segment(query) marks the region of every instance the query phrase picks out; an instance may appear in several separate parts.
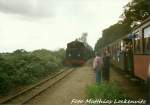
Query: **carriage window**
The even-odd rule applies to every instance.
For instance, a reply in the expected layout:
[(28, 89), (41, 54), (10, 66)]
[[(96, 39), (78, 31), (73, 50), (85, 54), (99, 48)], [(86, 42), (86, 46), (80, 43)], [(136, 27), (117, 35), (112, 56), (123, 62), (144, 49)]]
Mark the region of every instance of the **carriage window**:
[(144, 29), (144, 52), (148, 54), (150, 54), (150, 26)]
[(134, 48), (134, 53), (142, 53), (142, 35), (140, 35), (139, 31), (134, 34), (136, 35)]

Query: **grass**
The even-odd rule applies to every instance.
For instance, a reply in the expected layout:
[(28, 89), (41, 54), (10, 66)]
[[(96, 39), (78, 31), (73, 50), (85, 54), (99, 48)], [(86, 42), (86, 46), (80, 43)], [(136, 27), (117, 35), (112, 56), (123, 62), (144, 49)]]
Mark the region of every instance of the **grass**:
[[(129, 97), (128, 97), (122, 92), (120, 86), (119, 88), (115, 82), (110, 82), (112, 83), (107, 83), (97, 84), (90, 86), (88, 86), (86, 92), (88, 97), (86, 98), (90, 99), (94, 99), (109, 100), (114, 100), (112, 101), (117, 100), (129, 99)], [(98, 105), (96, 104), (91, 104), (94, 105)]]

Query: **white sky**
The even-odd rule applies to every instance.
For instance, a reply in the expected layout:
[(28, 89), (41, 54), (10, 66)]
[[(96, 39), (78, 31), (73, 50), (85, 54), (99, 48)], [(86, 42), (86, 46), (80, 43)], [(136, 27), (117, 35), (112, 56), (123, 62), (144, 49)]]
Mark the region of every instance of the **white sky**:
[(51, 50), (55, 50), (59, 48), (66, 48), (67, 43), (74, 40), (79, 37), (80, 37), (83, 32), (88, 32), (88, 42), (93, 48), (97, 40), (101, 37), (102, 31), (104, 29), (117, 22), (123, 10), (123, 6), (130, 0), (0, 0), (0, 52), (9, 52), (13, 51), (17, 49), (24, 49), (28, 51), (39, 49), (43, 48)]

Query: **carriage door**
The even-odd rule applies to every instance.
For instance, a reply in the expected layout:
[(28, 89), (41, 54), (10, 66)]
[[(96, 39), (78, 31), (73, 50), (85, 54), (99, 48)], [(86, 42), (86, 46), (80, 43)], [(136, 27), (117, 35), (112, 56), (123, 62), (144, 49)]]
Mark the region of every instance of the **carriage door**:
[(132, 39), (126, 39), (125, 52), (125, 63), (126, 67), (125, 67), (127, 71), (131, 73), (132, 75), (133, 73), (133, 46)]

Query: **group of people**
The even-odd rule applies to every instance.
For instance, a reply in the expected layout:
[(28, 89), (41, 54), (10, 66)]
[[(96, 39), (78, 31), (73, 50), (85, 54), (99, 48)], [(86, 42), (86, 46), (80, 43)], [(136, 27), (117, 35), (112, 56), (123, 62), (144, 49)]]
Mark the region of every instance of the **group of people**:
[(96, 74), (96, 83), (102, 83), (100, 82), (104, 81), (108, 82), (110, 77), (110, 54), (108, 49), (104, 50), (102, 54), (101, 54), (97, 52), (96, 51), (96, 55), (93, 61), (93, 68)]

